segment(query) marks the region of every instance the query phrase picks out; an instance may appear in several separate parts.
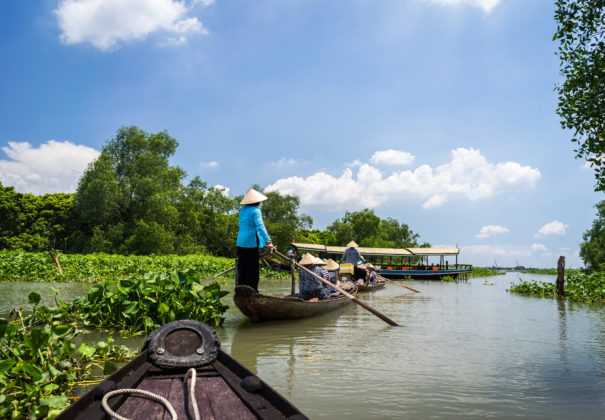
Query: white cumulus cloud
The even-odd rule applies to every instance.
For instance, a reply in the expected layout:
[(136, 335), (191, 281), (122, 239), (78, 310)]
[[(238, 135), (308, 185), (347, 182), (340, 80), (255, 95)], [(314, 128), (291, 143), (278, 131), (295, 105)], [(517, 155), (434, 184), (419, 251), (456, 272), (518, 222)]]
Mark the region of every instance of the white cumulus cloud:
[(485, 225), (487, 226), (483, 226), (480, 230), (480, 233), (475, 236), (478, 238), (485, 238), (499, 234), (505, 233), (510, 231), (511, 230), (507, 228), (502, 226), (494, 225)]
[(374, 208), (390, 200), (421, 199), (425, 200), (423, 207), (428, 209), (440, 206), (452, 198), (465, 198), (469, 200), (478, 200), (494, 196), (504, 192), (514, 192), (520, 189), (534, 187), (541, 177), (540, 170), (514, 162), (491, 163), (476, 149), (457, 148), (451, 152), (451, 161), (433, 168), (425, 164), (413, 170), (400, 170), (387, 175), (377, 168), (366, 163), (361, 164), (355, 173), (352, 168), (346, 168), (339, 178), (322, 171), (305, 178), (295, 176), (279, 179), (266, 189), (299, 196), (303, 205), (322, 207), (334, 210), (365, 208)]
[(2, 150), (10, 160), (0, 160), (0, 182), (6, 186), (14, 186), (17, 191), (27, 193), (40, 194), (62, 192), (72, 192), (76, 190), (79, 179), (89, 163), (96, 159), (100, 152), (87, 146), (75, 144), (67, 141), (61, 142), (50, 140), (36, 148), (27, 142), (10, 142)]
[(219, 162), (217, 161), (210, 161), (208, 162), (202, 162), (200, 163), (200, 167), (205, 168), (216, 168), (219, 166)]
[(292, 158), (288, 158), (282, 157), (282, 158), (275, 162), (271, 162), (270, 165), (276, 167), (286, 167), (293, 166), (297, 164), (304, 163), (302, 160)]
[(433, 3), (437, 3), (447, 5), (459, 5), (464, 4), (482, 8), (486, 13), (491, 12), (493, 8), (497, 6), (500, 2), (500, 0), (423, 0)]
[(409, 165), (414, 161), (415, 157), (408, 152), (389, 149), (390, 150), (379, 151), (375, 152), (371, 158), (370, 162), (377, 165), (383, 164), (390, 165)]
[(555, 220), (542, 226), (534, 236), (535, 237), (540, 237), (550, 235), (562, 235), (566, 234), (566, 229), (570, 226), (559, 221)]
[(90, 43), (101, 50), (106, 51), (116, 47), (120, 42), (126, 42), (136, 40), (142, 40), (152, 33), (160, 31), (170, 35), (163, 45), (178, 45), (186, 42), (186, 35), (194, 33), (206, 34), (207, 30), (196, 17), (187, 16), (195, 4), (206, 6), (210, 5), (213, 1), (207, 0), (190, 2), (171, 0), (62, 0), (55, 11), (61, 31), (60, 40), (66, 44)]

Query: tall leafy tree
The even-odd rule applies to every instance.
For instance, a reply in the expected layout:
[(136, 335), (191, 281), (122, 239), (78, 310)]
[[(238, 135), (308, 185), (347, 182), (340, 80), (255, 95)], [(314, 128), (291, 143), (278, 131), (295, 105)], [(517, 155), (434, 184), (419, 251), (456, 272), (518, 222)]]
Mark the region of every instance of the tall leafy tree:
[(584, 233), (583, 237), (584, 241), (581, 245), (580, 256), (584, 262), (586, 267), (591, 270), (605, 271), (605, 201), (602, 201), (594, 206), (597, 210), (597, 214), (590, 229)]
[(554, 39), (559, 41), (558, 53), (561, 63), (561, 74), (564, 78), (563, 82), (556, 87), (559, 97), (557, 112), (561, 118), (561, 126), (574, 131), (572, 142), (577, 142), (576, 157), (586, 159), (594, 168), (597, 182), (595, 190), (605, 191), (605, 0), (557, 0), (555, 16), (557, 27)]
[(313, 222), (310, 216), (297, 214), (300, 205), (300, 201), (298, 197), (289, 195), (282, 195), (277, 192), (264, 192), (268, 199), (262, 203), (262, 212), (265, 225), (274, 244), (279, 249), (286, 249), (294, 237), (297, 231), (310, 228)]
[(79, 183), (75, 198), (74, 210), (78, 217), (85, 237), (89, 239), (87, 245), (90, 251), (107, 251), (112, 250), (141, 254), (174, 252), (176, 237), (174, 233), (178, 225), (179, 215), (176, 205), (181, 191), (181, 182), (185, 175), (183, 169), (169, 165), (169, 159), (175, 152), (179, 143), (164, 131), (154, 134), (145, 132), (137, 127), (121, 127), (113, 139), (109, 140), (98, 159), (89, 166)]

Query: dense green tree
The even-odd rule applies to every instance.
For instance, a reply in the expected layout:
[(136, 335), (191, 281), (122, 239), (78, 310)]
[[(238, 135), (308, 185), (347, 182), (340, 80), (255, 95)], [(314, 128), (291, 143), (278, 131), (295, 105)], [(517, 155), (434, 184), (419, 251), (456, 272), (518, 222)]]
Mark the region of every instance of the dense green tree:
[(605, 0), (557, 0), (555, 16), (557, 27), (554, 39), (559, 41), (558, 53), (561, 63), (561, 74), (565, 80), (557, 86), (559, 98), (557, 112), (560, 116), (562, 126), (575, 131), (572, 141), (577, 143), (576, 157), (586, 159), (595, 169), (595, 175), (597, 182), (595, 189), (605, 191)]
[(584, 233), (583, 237), (584, 241), (581, 245), (580, 256), (584, 262), (585, 266), (590, 270), (597, 271), (605, 271), (605, 201), (602, 201), (595, 205), (597, 211), (597, 215), (593, 222), (592, 227)]
[(38, 196), (16, 192), (13, 187), (4, 187), (0, 182), (0, 249), (21, 249), (29, 251), (47, 250), (51, 248), (58, 248), (63, 249), (67, 246), (66, 237), (71, 234), (74, 225), (72, 211), (73, 195), (61, 193)]
[[(110, 249), (122, 252), (141, 254), (172, 252), (175, 248), (176, 237), (173, 233), (177, 230), (179, 219), (179, 212), (176, 205), (181, 194), (181, 182), (185, 175), (183, 169), (169, 165), (169, 159), (175, 152), (179, 143), (165, 132), (150, 134), (136, 127), (122, 127), (104, 147), (98, 159), (91, 164), (81, 179), (75, 196), (74, 211), (78, 218), (83, 236), (89, 239), (86, 245), (89, 251), (106, 251)], [(78, 234), (74, 240), (81, 240), (82, 234)]]
[(407, 225), (391, 218), (382, 219), (375, 214), (373, 210), (367, 209), (355, 212), (346, 212), (344, 217), (335, 221), (326, 228), (332, 234), (334, 239), (330, 245), (338, 245), (342, 246), (352, 240), (356, 241), (360, 246), (373, 247), (413, 247), (417, 246), (418, 234), (414, 233)]

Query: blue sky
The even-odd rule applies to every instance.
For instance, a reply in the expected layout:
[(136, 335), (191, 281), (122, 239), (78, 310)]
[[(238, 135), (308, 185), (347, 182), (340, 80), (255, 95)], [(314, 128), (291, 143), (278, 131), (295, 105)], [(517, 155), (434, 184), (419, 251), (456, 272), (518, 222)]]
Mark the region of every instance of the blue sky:
[(567, 255), (567, 265), (579, 267), (578, 247), (595, 214), (592, 206), (604, 197), (593, 191), (593, 172), (574, 157), (569, 132), (562, 131), (555, 111), (559, 61), (552, 38), (554, 30), (554, 2), (547, 0), (245, 0), (43, 0), (35, 2), (0, 2), (0, 182), (33, 193), (73, 191), (83, 170), (121, 125), (136, 125), (150, 132), (166, 130), (181, 143), (172, 162), (212, 184), (225, 186), (231, 194), (242, 194), (254, 183), (301, 197), (301, 211), (310, 215), (320, 229), (348, 211), (371, 207), (380, 216), (397, 218), (434, 245), (460, 245), (460, 261), (483, 265), (554, 266), (558, 255)]

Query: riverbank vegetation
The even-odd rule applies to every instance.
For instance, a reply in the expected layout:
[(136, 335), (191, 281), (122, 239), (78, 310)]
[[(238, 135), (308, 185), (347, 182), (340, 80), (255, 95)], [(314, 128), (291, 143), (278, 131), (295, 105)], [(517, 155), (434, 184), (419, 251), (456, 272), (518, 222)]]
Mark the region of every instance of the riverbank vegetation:
[(481, 267), (472, 267), (471, 271), (468, 276), (470, 277), (468, 278), (479, 277), (486, 277), (491, 276), (504, 275), (505, 273), (504, 271), (492, 269), (493, 268)]
[[(0, 282), (11, 281), (62, 282), (76, 282), (93, 283), (105, 281), (113, 281), (129, 277), (149, 275), (179, 271), (193, 271), (202, 280), (234, 266), (236, 260), (229, 258), (215, 257), (207, 255), (157, 255), (151, 256), (129, 255), (116, 255), (100, 253), (83, 255), (57, 253), (61, 265), (63, 274), (61, 274), (47, 252), (33, 252), (11, 251), (0, 251)], [(261, 278), (284, 278), (289, 273), (281, 273), (261, 266)], [(230, 272), (227, 278), (233, 278), (234, 272)]]
[[(565, 294), (564, 298), (572, 301), (583, 302), (605, 302), (605, 273), (599, 272), (588, 273), (574, 272), (567, 275), (565, 281)], [(513, 293), (544, 297), (557, 298), (557, 288), (555, 283), (532, 280), (533, 281), (522, 281), (518, 284), (511, 285), (509, 291)]]

